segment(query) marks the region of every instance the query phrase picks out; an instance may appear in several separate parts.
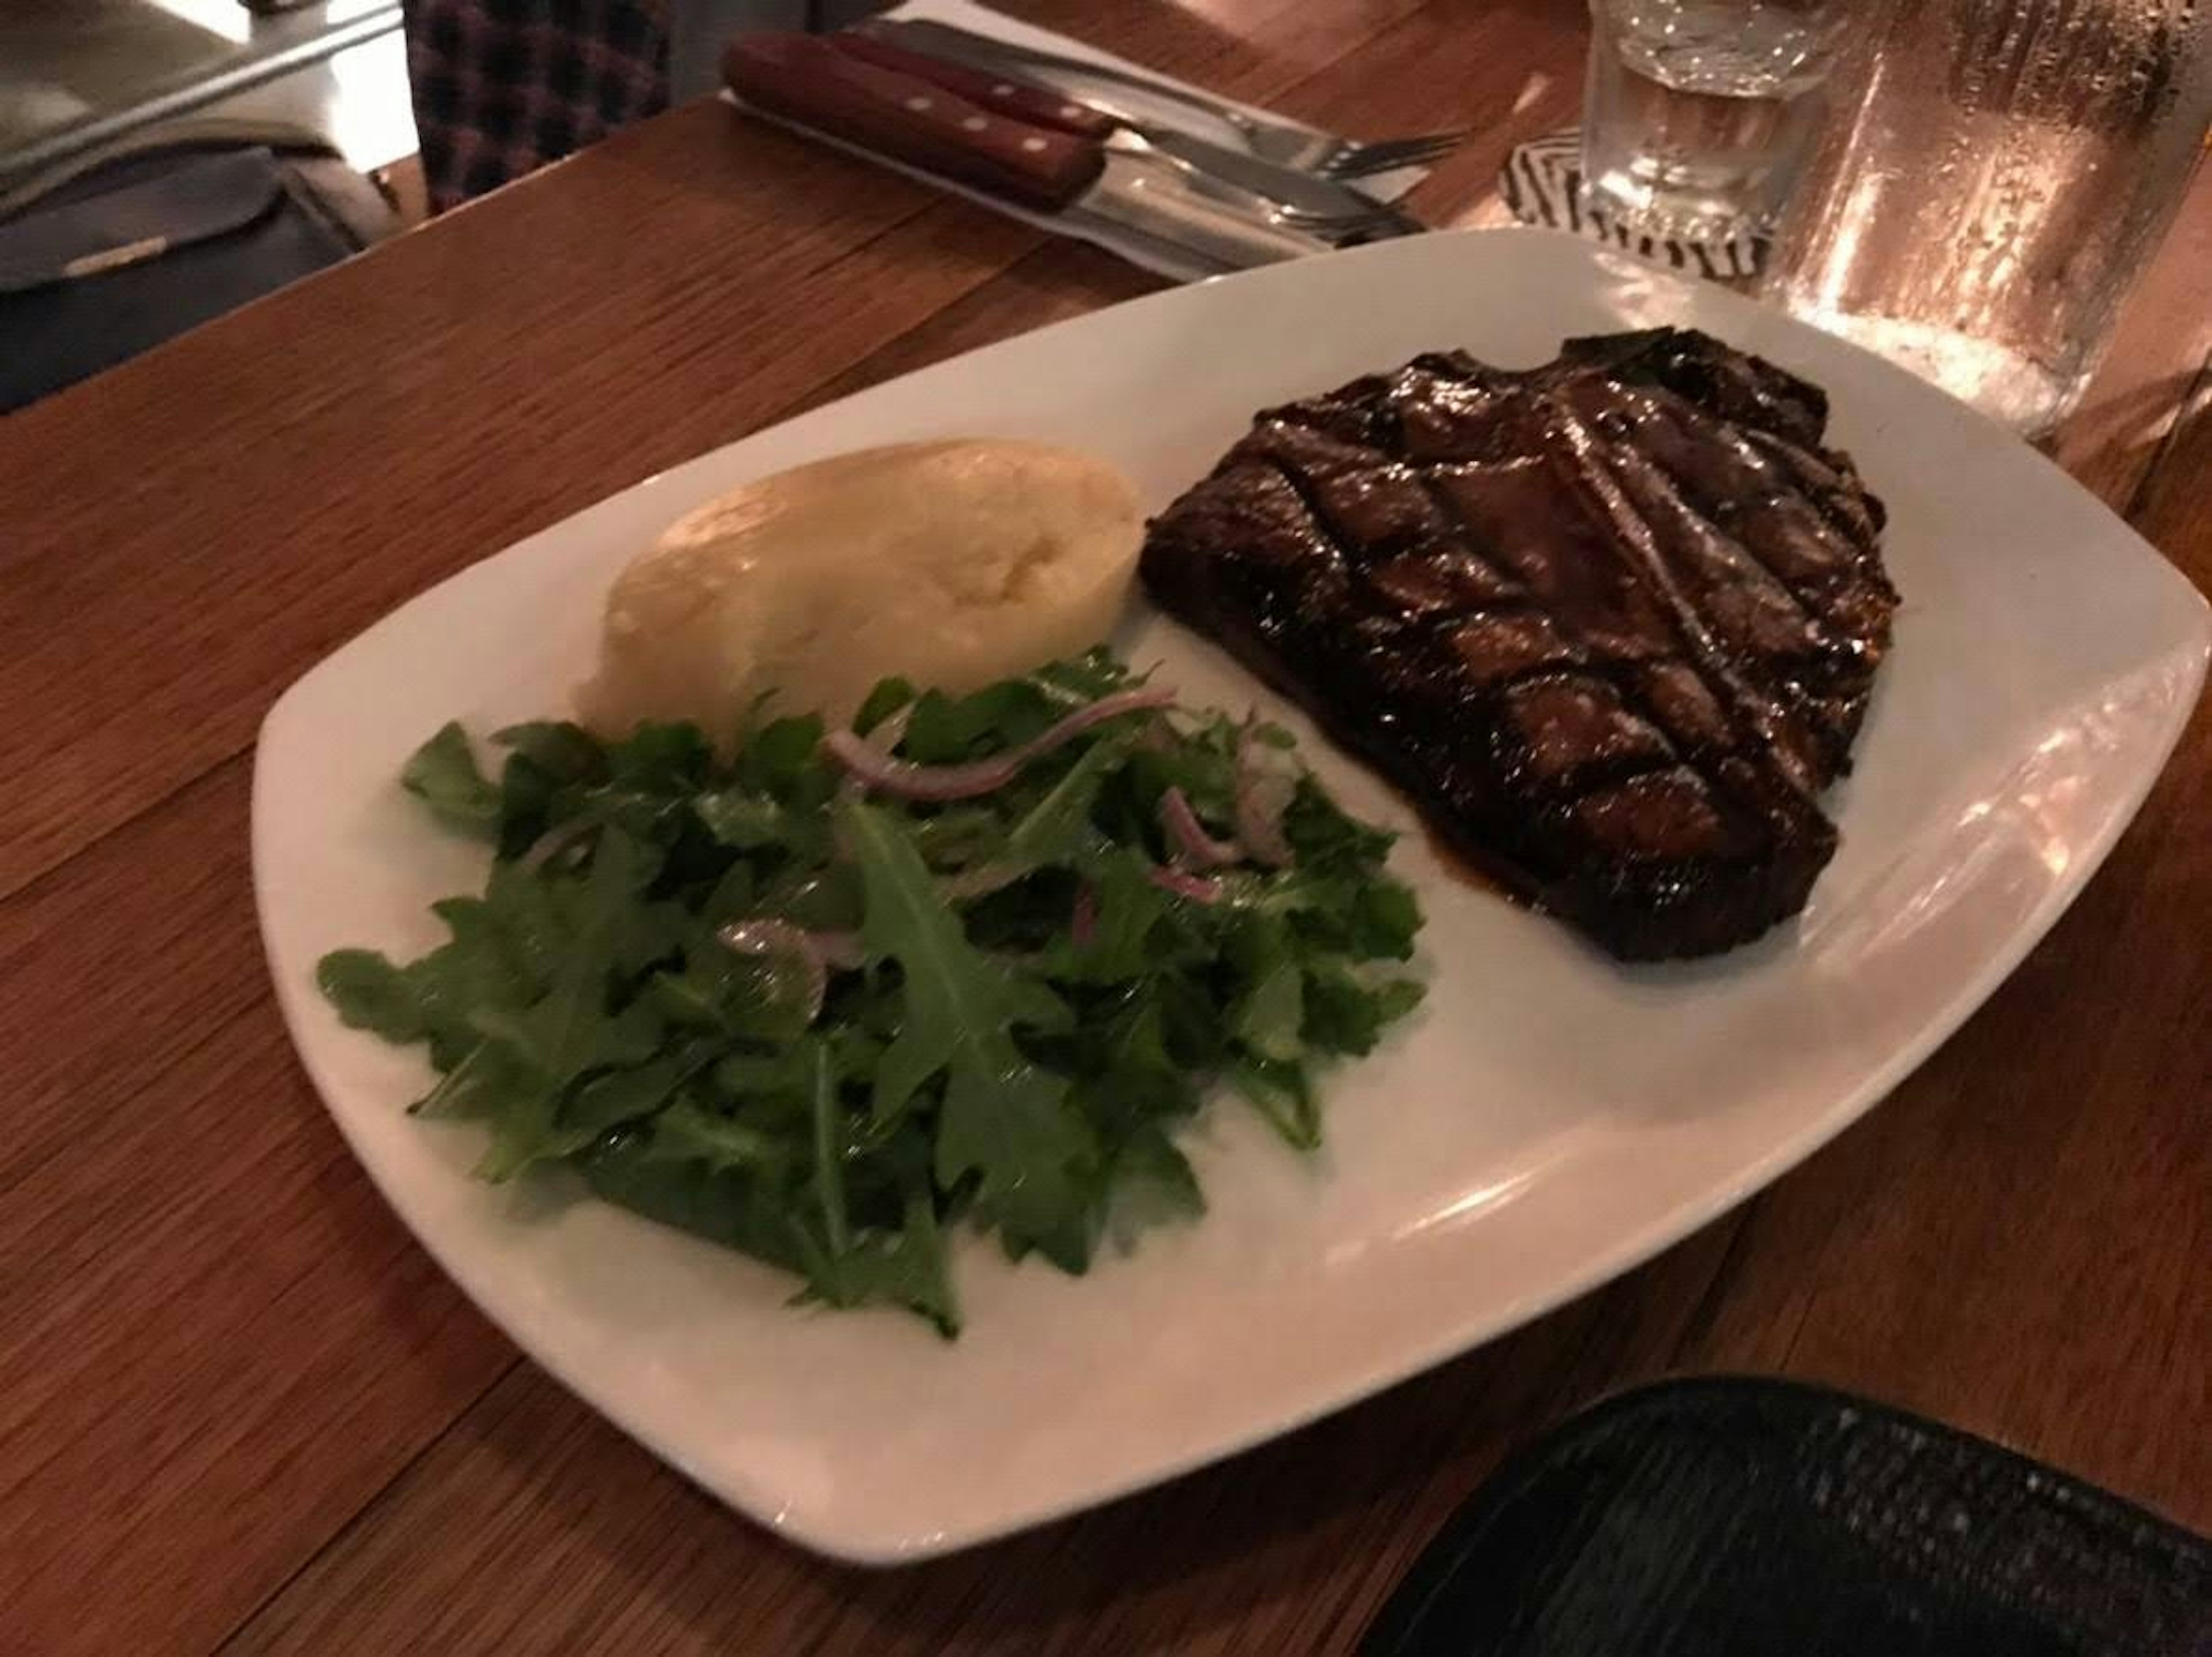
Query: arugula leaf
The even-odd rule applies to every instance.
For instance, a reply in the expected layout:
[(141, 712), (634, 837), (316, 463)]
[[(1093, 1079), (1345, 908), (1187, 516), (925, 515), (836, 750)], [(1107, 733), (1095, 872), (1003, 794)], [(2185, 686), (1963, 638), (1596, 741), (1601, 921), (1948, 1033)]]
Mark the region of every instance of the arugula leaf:
[(758, 883), (753, 864), (741, 859), (732, 862), (708, 889), (698, 913), (704, 926), (713, 930), (752, 912)]
[(700, 793), (691, 798), (691, 809), (719, 842), (743, 852), (781, 845), (792, 829), (787, 810), (772, 797), (747, 788), (733, 787)]
[(1268, 964), (1237, 1003), (1232, 1017), (1236, 1035), (1246, 1047), (1263, 1059), (1288, 1062), (1298, 1059), (1303, 1050), (1301, 1028), (1304, 1019), (1304, 978), (1299, 965), (1285, 953)]
[(1168, 1049), (1165, 1022), (1157, 991), (1137, 992), (1119, 1011), (1084, 1027), (1096, 1035), (1094, 1049), (1084, 1054), (1079, 1069), (1086, 1078), (1082, 1096), (1091, 1115), (1112, 1131), (1186, 1114), (1199, 1102), (1191, 1074), (1174, 1060)]
[(1310, 774), (1302, 775), (1283, 818), (1282, 829), (1302, 868), (1353, 865), (1379, 866), (1395, 840), (1392, 834), (1362, 822), (1344, 811)]
[(721, 1059), (714, 1067), (713, 1080), (717, 1088), (733, 1099), (755, 1099), (783, 1096), (797, 1098), (806, 1096), (812, 1080), (811, 1049), (795, 1044), (765, 1055), (750, 1052), (732, 1053)]
[(906, 1024), (884, 1054), (877, 1074), (873, 1112), (881, 1119), (902, 1109), (923, 1081), (942, 1070), (948, 1077), (938, 1129), (935, 1174), (948, 1188), (972, 1172), (981, 1175), (978, 1199), (1012, 1236), (1035, 1241), (1060, 1224), (1080, 1203), (1079, 1171), (1095, 1150), (1081, 1119), (1067, 1107), (1066, 1083), (1037, 1070), (1015, 1047), (1012, 1032), (1020, 1025), (1064, 1023), (1066, 1010), (1041, 982), (1021, 980), (969, 945), (954, 913), (939, 901), (921, 858), (889, 816), (874, 808), (849, 800), (839, 808), (839, 826), (861, 870), (867, 898), (862, 939), (872, 957), (896, 961), (904, 974)]
[(655, 795), (683, 792), (704, 781), (713, 765), (711, 749), (697, 726), (686, 723), (647, 723), (639, 724), (628, 737), (606, 750), (611, 780), (618, 786)]
[(1342, 956), (1353, 962), (1409, 959), (1422, 921), (1411, 890), (1370, 865), (1331, 867), (1299, 866), (1261, 880), (1247, 876), (1229, 877), (1232, 908), (1285, 915), (1310, 951)]
[(418, 749), (405, 763), (401, 774), (402, 787), (422, 800), (442, 826), (473, 839), (495, 840), (498, 835), (502, 808), (499, 791), (482, 775), (465, 730), (458, 722), (449, 722)]
[(1363, 1057), (1372, 1051), (1385, 1027), (1412, 1011), (1422, 998), (1423, 986), (1411, 980), (1393, 980), (1370, 987), (1344, 967), (1331, 960), (1310, 962), (1304, 968), (1304, 1017), (1300, 1033), (1307, 1042), (1322, 1050)]
[[(1081, 736), (981, 798), (953, 804), (851, 800), (813, 716), (767, 719), (755, 708), (725, 765), (693, 726), (644, 725), (611, 744), (563, 720), (508, 727), (495, 788), (458, 725), (439, 731), (410, 762), (404, 781), (453, 830), (496, 843), (483, 890), (435, 904), (447, 938), (411, 964), (341, 950), (318, 964), (318, 984), (348, 1024), (426, 1047), (441, 1079), (410, 1110), (479, 1121), (489, 1138), (478, 1171), (494, 1180), (565, 1160), (603, 1197), (801, 1275), (805, 1297), (839, 1307), (887, 1302), (913, 1309), (949, 1336), (960, 1326), (944, 1235), (962, 1220), (1073, 1273), (1085, 1270), (1103, 1237), (1200, 1212), (1204, 1196), (1172, 1134), (1219, 1083), (1244, 1094), (1293, 1145), (1318, 1142), (1317, 1061), (1364, 1052), (1419, 998), (1418, 984), (1372, 976), (1359, 963), (1408, 956), (1420, 920), (1411, 894), (1384, 871), (1391, 837), (1344, 814), (1310, 776), (1300, 781), (1284, 819), (1294, 865), (1219, 871), (1220, 901), (1191, 902), (1159, 889), (1161, 796), (1176, 786), (1209, 823), (1231, 819), (1244, 724), (1224, 714), (1112, 724)], [(902, 753), (926, 763), (1001, 752), (1136, 677), (1103, 650), (958, 698), (880, 684), (854, 720), (864, 732), (908, 707)], [(818, 1009), (803, 963), (787, 955), (743, 956), (720, 944), (718, 928), (749, 917), (860, 938), (863, 967), (835, 971)], [(999, 877), (990, 892), (950, 901), (942, 880), (985, 868)]]
[(995, 1071), (957, 1060), (951, 1073), (939, 1126), (935, 1173), (939, 1184), (950, 1187), (971, 1172), (981, 1174), (977, 1206), (1015, 1242), (1043, 1242), (1086, 1208), (1084, 1178), (1096, 1147), (1083, 1122), (1067, 1106), (1065, 1083), (1018, 1060)]
[(408, 1113), (433, 1120), (476, 1118), (489, 1114), (527, 1080), (519, 1071), (511, 1056), (495, 1044), (478, 1037), (445, 1073), (429, 1093), (409, 1105)]
[(790, 1271), (801, 1269), (787, 1212), (772, 1181), (696, 1157), (676, 1158), (655, 1152), (668, 1112), (656, 1119), (653, 1134), (616, 1134), (600, 1141), (579, 1157), (578, 1165), (590, 1187), (602, 1199)]
[(842, 1106), (837, 1096), (836, 1080), (828, 1048), (817, 1041), (808, 1046), (811, 1058), (809, 1090), (813, 1141), (813, 1188), (821, 1211), (825, 1238), (833, 1256), (842, 1256), (850, 1247), (850, 1232), (842, 1172), (845, 1149)]
[(488, 918), (497, 924), (522, 971), (536, 984), (549, 986), (567, 954), (570, 923), (556, 884), (515, 864), (495, 863), (488, 877), (483, 898)]
[(445, 900), (431, 907), (449, 930), (450, 939), (408, 968), (416, 992), (434, 1063), (447, 1068), (476, 1045), (479, 1038), (472, 1016), (484, 1007), (514, 1011), (527, 1006), (550, 987), (553, 953), (560, 945), (532, 930), (541, 917), (518, 920), (513, 903), (463, 897)]
[(797, 1298), (799, 1302), (817, 1301), (842, 1309), (879, 1301), (902, 1305), (923, 1315), (948, 1339), (957, 1335), (961, 1323), (933, 1202), (927, 1194), (918, 1190), (908, 1198), (899, 1229), (862, 1232), (833, 1253), (800, 1229), (799, 1247), (809, 1287)]
[(907, 824), (908, 833), (925, 860), (933, 868), (957, 868), (982, 862), (996, 850), (1005, 828), (1000, 813), (983, 806), (952, 806)]
[(788, 1147), (779, 1139), (734, 1117), (705, 1108), (694, 1099), (681, 1098), (652, 1119), (649, 1134), (631, 1153), (641, 1162), (698, 1162), (718, 1170), (750, 1170), (778, 1173), (788, 1167), (792, 1160)]
[(853, 717), (852, 727), (859, 735), (867, 735), (890, 716), (913, 702), (915, 698), (915, 688), (902, 677), (892, 677), (882, 680), (873, 687)]
[(1134, 1217), (1142, 1220), (1200, 1218), (1206, 1205), (1197, 1177), (1187, 1157), (1158, 1123), (1146, 1123), (1132, 1134), (1115, 1154), (1115, 1167), (1118, 1193)]
[(590, 783), (604, 780), (608, 773), (606, 750), (598, 739), (573, 721), (532, 721), (505, 727), (493, 733), (492, 741), (507, 750), (512, 759), (525, 761), (556, 782), (567, 784)]
[(471, 1017), (478, 1034), (506, 1052), (521, 1081), (490, 1108), (495, 1139), (479, 1170), (487, 1179), (505, 1180), (534, 1162), (570, 1154), (589, 1140), (559, 1128), (559, 1101), (563, 1090), (590, 1071), (640, 1064), (654, 1055), (663, 1023), (651, 1007), (639, 1001), (616, 1013), (608, 1005), (617, 955), (646, 865), (641, 847), (616, 830), (601, 835), (577, 902), (567, 951), (551, 987), (543, 998), (522, 1011), (482, 1006)]
[(1103, 645), (1079, 657), (1045, 665), (1029, 676), (1027, 682), (1038, 689), (1057, 709), (1068, 712), (1141, 681), (1142, 676), (1134, 675)]
[(347, 948), (326, 954), (317, 965), (317, 980), (319, 990), (332, 1004), (347, 1027), (370, 1031), (395, 1044), (407, 1044), (423, 1039), (428, 1031), (418, 988), (413, 976), (374, 951)]
[(592, 980), (599, 975), (588, 964), (536, 1005), (519, 1012), (496, 1008), (480, 1008), (472, 1017), (478, 1033), (489, 1040), (503, 1045), (556, 1089), (592, 1070), (637, 1063), (652, 1055), (664, 1024), (653, 1007), (635, 1002), (617, 1014), (605, 1010), (601, 987)]
[(1409, 959), (1422, 922), (1417, 902), (1410, 889), (1395, 880), (1374, 879), (1355, 890), (1350, 906), (1348, 950), (1354, 960)]
[(1002, 846), (990, 861), (1004, 867), (1025, 871), (1049, 865), (1073, 865), (1092, 855), (1103, 841), (1091, 823), (1091, 814), (1104, 780), (1124, 761), (1133, 739), (1121, 736), (1103, 737), (1092, 744), (1058, 781), (1005, 831)]
[[(809, 715), (774, 719), (750, 735), (741, 747), (732, 769), (733, 780), (742, 786), (766, 793), (786, 804), (817, 803), (832, 785), (829, 774), (818, 757), (825, 727), (819, 717)], [(819, 794), (806, 788), (811, 778)]]
[(1288, 1143), (1302, 1150), (1317, 1148), (1321, 1139), (1318, 1111), (1304, 1066), (1260, 1058), (1245, 1058), (1230, 1065), (1225, 1077), (1236, 1089), (1259, 1111)]
[(1071, 932), (1060, 934), (1047, 953), (1046, 970), (1051, 978), (1080, 984), (1109, 984), (1138, 980), (1157, 971), (1176, 957), (1176, 950), (1155, 949), (1155, 937), (1170, 915), (1170, 899), (1149, 879), (1149, 859), (1115, 852), (1088, 860), (1084, 875), (1091, 891), (1091, 934), (1086, 942), (1078, 943)]
[(982, 750), (996, 751), (1012, 747), (1042, 732), (1060, 713), (1041, 686), (1024, 678), (1000, 682), (965, 697), (951, 698), (933, 690), (918, 699), (906, 730), (901, 752), (917, 763), (934, 764), (960, 762)]
[(518, 858), (558, 822), (574, 815), (580, 795), (607, 780), (608, 768), (605, 750), (596, 738), (569, 721), (538, 721), (506, 728), (495, 733), (493, 740), (510, 751), (501, 772), (498, 853), (502, 859)]
[(866, 1233), (846, 1253), (836, 1268), (849, 1305), (879, 1300), (904, 1306), (925, 1316), (945, 1338), (957, 1337), (962, 1320), (951, 1281), (944, 1245), (930, 1196), (919, 1191), (908, 1198), (899, 1230)]
[(666, 1106), (682, 1084), (705, 1065), (713, 1053), (711, 1047), (696, 1044), (649, 1059), (631, 1068), (605, 1071), (582, 1085), (561, 1111), (562, 1126), (580, 1134), (586, 1144), (622, 1124), (649, 1118)]

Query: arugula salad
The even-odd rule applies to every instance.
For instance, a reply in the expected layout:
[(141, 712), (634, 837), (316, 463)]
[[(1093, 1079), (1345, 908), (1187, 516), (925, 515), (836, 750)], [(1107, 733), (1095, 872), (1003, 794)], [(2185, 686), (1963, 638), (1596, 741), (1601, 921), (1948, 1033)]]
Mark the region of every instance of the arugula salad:
[(1202, 1211), (1202, 1193), (1174, 1135), (1218, 1087), (1242, 1096), (1294, 1147), (1319, 1143), (1316, 1072), (1331, 1059), (1366, 1053), (1421, 993), (1402, 970), (1421, 921), (1411, 891), (1383, 871), (1391, 836), (1349, 817), (1297, 763), (1289, 734), (1252, 719), (1188, 710), (1102, 650), (957, 699), (886, 681), (841, 731), (813, 717), (754, 719), (722, 752), (692, 725), (647, 725), (609, 743), (570, 723), (534, 723), (495, 732), (495, 777), (459, 725), (441, 730), (409, 761), (401, 780), (443, 826), (492, 848), (483, 890), (432, 906), (449, 938), (412, 963), (343, 949), (319, 963), (319, 984), (347, 1024), (427, 1049), (440, 1079), (412, 1112), (479, 1120), (489, 1133), (477, 1173), (505, 1181), (540, 1163), (568, 1163), (599, 1197), (765, 1259), (804, 1279), (799, 1296), (841, 1307), (890, 1302), (955, 1334), (961, 1320), (945, 1240), (963, 1224), (1079, 1274), (1109, 1233)]

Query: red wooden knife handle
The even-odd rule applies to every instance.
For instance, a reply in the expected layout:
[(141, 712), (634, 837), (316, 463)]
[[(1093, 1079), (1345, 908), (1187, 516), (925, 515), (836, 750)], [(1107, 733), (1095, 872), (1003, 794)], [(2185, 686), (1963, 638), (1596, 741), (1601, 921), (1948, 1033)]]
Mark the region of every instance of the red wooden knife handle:
[(1103, 141), (1119, 124), (1115, 118), (1049, 88), (953, 62), (904, 46), (885, 31), (866, 28), (847, 31), (831, 37), (841, 50), (878, 65), (927, 80), (985, 109), (1034, 125), (1059, 130), (1095, 141)]
[(1098, 144), (1063, 131), (1036, 127), (983, 109), (939, 85), (855, 58), (821, 38), (793, 32), (738, 36), (725, 50), (722, 74), (729, 87), (746, 103), (884, 155), (1029, 206), (1054, 211), (1067, 205), (1096, 181), (1105, 164)]

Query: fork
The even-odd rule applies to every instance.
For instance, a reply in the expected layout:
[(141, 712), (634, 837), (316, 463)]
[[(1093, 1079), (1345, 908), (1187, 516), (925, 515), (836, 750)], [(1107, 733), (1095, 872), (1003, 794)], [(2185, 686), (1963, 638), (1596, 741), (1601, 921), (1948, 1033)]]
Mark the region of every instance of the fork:
[(1339, 140), (1346, 148), (1304, 169), (1333, 180), (1347, 181), (1369, 178), (1405, 167), (1423, 167), (1441, 159), (1464, 142), (1468, 130), (1456, 130), (1361, 143)]
[(1199, 90), (1137, 70), (1030, 47), (933, 21), (890, 19), (869, 24), (868, 30), (977, 67), (1024, 69), (1121, 86), (1188, 106), (1231, 128), (1253, 155), (1276, 165), (1338, 180), (1358, 179), (1435, 160), (1465, 139), (1465, 130), (1359, 143), (1282, 117), (1248, 111)]
[(1135, 156), (1175, 172), (1193, 191), (1242, 209), (1265, 221), (1339, 247), (1363, 241), (1422, 233), (1428, 228), (1393, 205), (1377, 202), (1364, 208), (1319, 210), (1293, 206), (1264, 192), (1231, 181), (1164, 151), (1139, 134), (1123, 127), (1098, 141), (1103, 149)]

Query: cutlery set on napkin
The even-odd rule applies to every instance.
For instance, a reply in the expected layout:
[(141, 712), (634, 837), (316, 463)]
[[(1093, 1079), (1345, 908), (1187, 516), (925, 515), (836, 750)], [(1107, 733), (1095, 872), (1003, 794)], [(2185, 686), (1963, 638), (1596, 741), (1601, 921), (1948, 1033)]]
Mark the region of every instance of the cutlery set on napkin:
[(1091, 241), (1161, 274), (1188, 280), (1421, 231), (1425, 227), (1394, 204), (1457, 139), (1450, 133), (1363, 144), (1170, 81), (968, 3), (924, 1), (837, 34), (755, 33), (733, 39), (723, 57), (724, 79), (738, 100), (750, 112), (1058, 233)]

